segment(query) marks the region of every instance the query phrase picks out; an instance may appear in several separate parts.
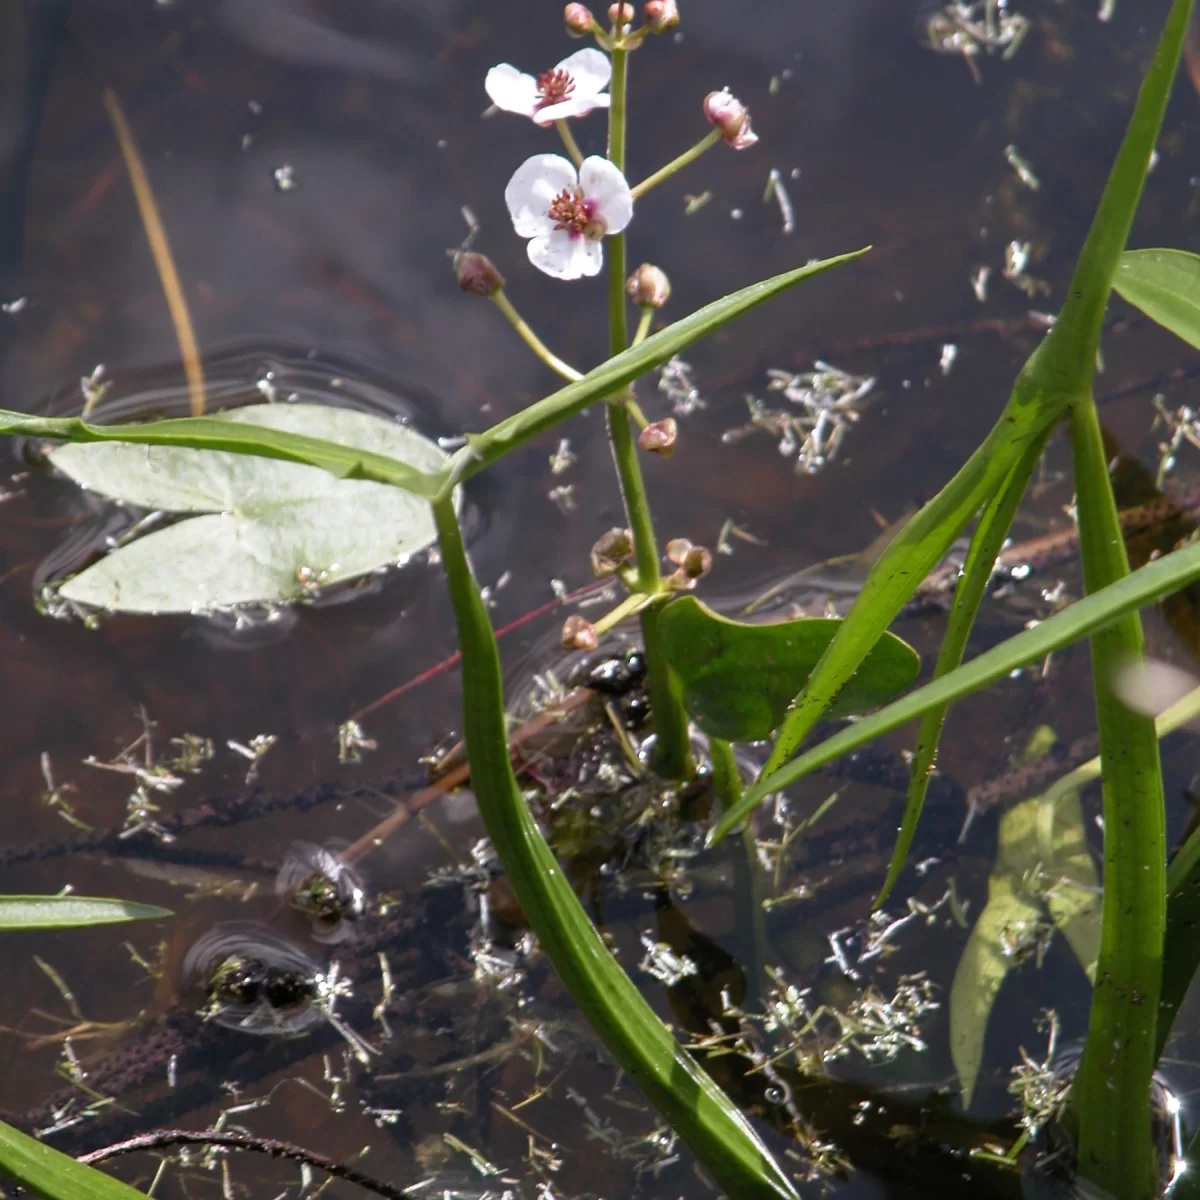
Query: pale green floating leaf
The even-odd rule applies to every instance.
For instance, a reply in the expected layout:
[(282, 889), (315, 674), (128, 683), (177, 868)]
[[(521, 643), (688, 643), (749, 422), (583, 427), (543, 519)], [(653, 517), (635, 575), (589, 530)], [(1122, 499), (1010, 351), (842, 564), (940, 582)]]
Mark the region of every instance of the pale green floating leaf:
[(1122, 253), (1112, 285), (1118, 293), (1152, 319), (1196, 348), (1200, 348), (1200, 256), (1177, 249), (1146, 249)]
[(172, 916), (171, 911), (160, 907), (116, 899), (77, 896), (7, 895), (0, 897), (0, 930), (58, 929), (118, 923), (149, 919), (160, 919)]
[[(339, 479), (318, 468), (278, 460), (222, 452), (122, 443), (66, 444), (52, 453), (52, 462), (85, 487), (142, 507), (203, 514), (139, 538), (105, 557), (58, 589), (65, 600), (106, 610), (145, 613), (198, 613), (251, 603), (282, 603), (301, 599), (315, 588), (329, 586), (404, 560), (432, 543), (436, 533), (426, 500), (383, 483)], [(423, 470), (436, 471), (448, 458), (440, 448), (409, 429), (370, 414), (318, 405), (251, 406), (224, 414), (218, 419), (264, 425), (388, 454)]]

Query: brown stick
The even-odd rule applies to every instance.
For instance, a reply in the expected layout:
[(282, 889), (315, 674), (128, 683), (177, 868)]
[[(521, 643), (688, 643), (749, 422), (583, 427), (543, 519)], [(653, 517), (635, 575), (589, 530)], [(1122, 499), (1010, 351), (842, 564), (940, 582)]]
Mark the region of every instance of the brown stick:
[(246, 1134), (206, 1132), (165, 1129), (148, 1132), (80, 1156), (77, 1161), (86, 1165), (92, 1165), (123, 1154), (184, 1145), (213, 1145), (265, 1154), (275, 1159), (287, 1159), (318, 1168), (327, 1174), (346, 1181), (390, 1200), (403, 1200), (411, 1194), (404, 1189), (378, 1180), (356, 1169), (325, 1156), (288, 1142)]

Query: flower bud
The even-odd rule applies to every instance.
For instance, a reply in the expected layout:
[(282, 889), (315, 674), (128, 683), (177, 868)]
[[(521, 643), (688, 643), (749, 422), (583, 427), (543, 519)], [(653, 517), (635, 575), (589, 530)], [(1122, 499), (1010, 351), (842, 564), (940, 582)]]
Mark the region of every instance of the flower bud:
[(623, 2), (611, 4), (608, 11), (609, 19), (612, 25), (620, 29), (626, 29), (634, 20), (634, 8), (632, 3)]
[(703, 546), (692, 546), (684, 557), (679, 567), (689, 579), (694, 580), (704, 577), (711, 571), (713, 560), (711, 552)]
[(641, 432), (638, 439), (638, 445), (640, 449), (668, 458), (674, 453), (678, 427), (675, 418), (668, 418), (648, 424)]
[(464, 252), (455, 257), (455, 269), (460, 288), (464, 291), (486, 297), (490, 297), (500, 291), (505, 285), (505, 279), (488, 257), (476, 252)]
[(654, 33), (663, 33), (675, 28), (680, 22), (680, 18), (676, 0), (648, 0), (644, 8), (644, 15), (646, 26)]
[(688, 553), (693, 549), (693, 544), (687, 538), (677, 538), (669, 541), (665, 548), (665, 554), (668, 560), (675, 566), (682, 566)]
[(595, 24), (593, 15), (588, 7), (581, 3), (568, 3), (564, 11), (564, 22), (568, 35), (574, 37), (584, 37), (594, 29)]
[(597, 540), (590, 553), (591, 564), (594, 574), (598, 578), (614, 575), (634, 559), (634, 548), (632, 534), (628, 529), (613, 528)]
[(661, 269), (645, 262), (631, 274), (626, 283), (626, 292), (636, 305), (661, 309), (669, 299), (671, 290), (669, 279)]
[(758, 139), (751, 128), (749, 111), (726, 89), (707, 94), (704, 103), (704, 110), (707, 121), (719, 129), (725, 142), (735, 150), (743, 150), (755, 144)]
[(598, 647), (598, 637), (595, 627), (580, 615), (574, 613), (565, 620), (561, 634), (561, 643), (563, 648), (567, 650), (584, 651), (592, 651)]

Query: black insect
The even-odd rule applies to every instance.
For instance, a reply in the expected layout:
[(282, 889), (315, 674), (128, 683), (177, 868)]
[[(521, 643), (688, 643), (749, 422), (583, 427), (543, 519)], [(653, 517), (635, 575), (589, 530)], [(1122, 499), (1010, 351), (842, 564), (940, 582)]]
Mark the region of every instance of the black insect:
[(606, 696), (621, 697), (632, 691), (644, 681), (646, 674), (645, 656), (639, 648), (606, 658), (596, 663), (588, 665), (576, 682)]

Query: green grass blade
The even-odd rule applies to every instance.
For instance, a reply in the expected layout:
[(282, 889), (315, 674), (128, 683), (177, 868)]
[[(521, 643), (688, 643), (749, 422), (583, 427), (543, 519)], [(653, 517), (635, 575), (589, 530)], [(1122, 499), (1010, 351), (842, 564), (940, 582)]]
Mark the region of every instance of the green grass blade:
[(150, 919), (162, 919), (174, 915), (171, 911), (160, 907), (116, 899), (75, 896), (0, 895), (0, 930), (60, 929), (118, 923)]
[(458, 628), (462, 655), (463, 719), (472, 782), (489, 835), (529, 923), (576, 1003), (615, 1059), (731, 1197), (798, 1200), (797, 1193), (743, 1115), (686, 1050), (681, 1047), (613, 957), (588, 918), (525, 804), (510, 764), (499, 657), (489, 618), (470, 571), (454, 509), (448, 500), (434, 504), (442, 554)]
[[(972, 540), (933, 674), (934, 679), (941, 678), (959, 666), (989, 579), (1029, 480), (1041, 456), (1050, 431), (1048, 429), (1031, 443), (1001, 489), (986, 506)], [(887, 876), (875, 901), (876, 909), (884, 904), (904, 865), (913, 841), (939, 747), (948, 704), (931, 709), (921, 718), (905, 809)]]
[(1086, 636), (1123, 615), (1155, 602), (1200, 577), (1200, 542), (1172, 552), (1130, 573), (1126, 578), (1080, 600), (1033, 627), (1010, 638), (938, 680), (934, 680), (875, 713), (865, 717), (811, 749), (771, 775), (753, 783), (732, 819), (727, 819), (717, 828), (723, 834), (767, 795), (784, 788), (815, 769), (880, 737), (942, 704), (953, 702), (1009, 675), (1013, 671)]
[[(1150, 1082), (1155, 1060), (1155, 1025), (1161, 983), (1166, 883), (1165, 817), (1163, 785), (1153, 718), (1131, 710), (1113, 693), (1112, 681), (1125, 663), (1144, 659), (1144, 640), (1139, 612), (1131, 611), (1091, 634), (1092, 671), (1103, 774), (1105, 854), (1102, 933), (1085, 1051), (1071, 1096), (1071, 1107), (1078, 1122), (1080, 1174), (1121, 1198), (1154, 1194), (1155, 1156), (1152, 1140)], [(1086, 590), (1093, 595), (1129, 576), (1128, 562), (1095, 405), (1089, 400), (1071, 410), (1080, 548)]]
[(500, 422), (483, 433), (469, 437), (469, 445), (457, 453), (442, 474), (444, 489), (479, 472), (512, 450), (601, 399), (615, 393), (703, 337), (777, 295), (832, 268), (853, 261), (871, 249), (867, 248), (813, 263), (754, 284), (714, 301), (598, 366), (582, 378)]
[(1122, 253), (1113, 283), (1114, 289), (1127, 301), (1135, 306), (1152, 319), (1196, 348), (1200, 348), (1200, 256), (1177, 249), (1144, 249)]
[(145, 1200), (145, 1194), (91, 1167), (86, 1166), (43, 1143), (0, 1122), (0, 1171), (10, 1176), (20, 1184), (51, 1200)]
[(222, 451), (283, 460), (318, 467), (340, 478), (367, 480), (394, 485), (428, 499), (437, 491), (439, 477), (387, 456), (299, 434), (207, 418), (178, 418), (140, 424), (90, 425), (80, 417), (60, 418), (37, 417), (0, 409), (0, 435), (25, 436), (76, 442), (123, 442)]

